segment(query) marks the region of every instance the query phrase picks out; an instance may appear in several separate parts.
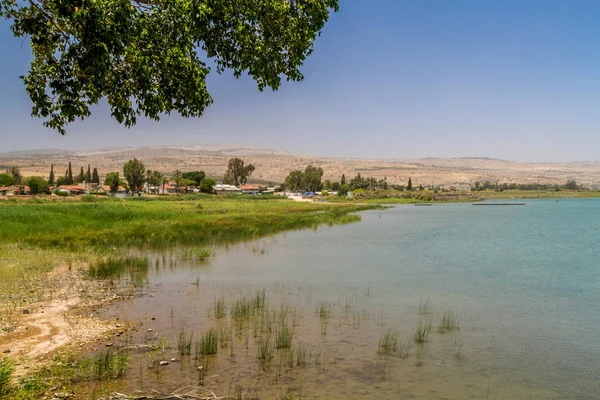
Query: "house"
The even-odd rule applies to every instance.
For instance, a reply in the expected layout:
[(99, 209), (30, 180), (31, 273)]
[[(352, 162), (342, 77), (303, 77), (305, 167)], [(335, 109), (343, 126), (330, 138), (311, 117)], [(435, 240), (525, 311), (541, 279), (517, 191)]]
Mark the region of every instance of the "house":
[(57, 192), (70, 194), (74, 195), (78, 195), (85, 194), (86, 192), (86, 188), (81, 186), (73, 185), (60, 185), (56, 190)]
[[(118, 186), (117, 191), (114, 195), (116, 197), (120, 197), (120, 198), (128, 196), (127, 195), (127, 191), (124, 187), (120, 186)], [(97, 191), (103, 191), (107, 194), (111, 194), (111, 190), (110, 186), (106, 185), (102, 185), (104, 186), (98, 186)]]
[(258, 194), (260, 190), (261, 189), (257, 186), (255, 185), (245, 184), (241, 186), (241, 189), (242, 193), (249, 194)]
[(220, 194), (227, 193), (242, 193), (242, 190), (236, 186), (224, 184), (217, 184), (213, 186), (213, 190), (217, 193), (222, 193)]
[(31, 192), (29, 186), (23, 185), (12, 185), (14, 186), (6, 187), (0, 187), (0, 195), (5, 195), (9, 196), (18, 195), (27, 195), (31, 194)]

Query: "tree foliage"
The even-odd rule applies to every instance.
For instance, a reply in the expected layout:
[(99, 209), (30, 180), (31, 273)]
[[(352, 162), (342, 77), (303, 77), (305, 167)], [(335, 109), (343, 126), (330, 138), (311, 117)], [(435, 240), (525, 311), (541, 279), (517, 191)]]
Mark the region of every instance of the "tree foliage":
[(51, 164), (51, 168), (49, 176), (48, 183), (50, 185), (54, 185), (55, 179), (53, 164)]
[(200, 186), (200, 191), (204, 193), (213, 193), (214, 191), (213, 187), (216, 183), (215, 181), (209, 178), (206, 178), (201, 181)]
[(196, 182), (196, 185), (200, 185), (201, 182), (206, 176), (204, 171), (192, 171), (190, 172), (183, 172), (182, 177), (186, 179), (192, 180)]
[(92, 181), (92, 177), (90, 165), (88, 164), (87, 172), (85, 174), (84, 181), (88, 183), (91, 183)]
[(206, 86), (206, 78), (211, 69), (207, 64), (208, 59), (215, 63), (218, 74), (229, 68), (237, 78), (246, 72), (255, 80), (260, 91), (268, 87), (278, 90), (282, 78), (298, 82), (304, 78), (299, 69), (306, 57), (312, 53), (314, 41), (328, 20), (331, 9), (338, 10), (338, 0), (140, 0), (136, 1), (122, 0), (67, 1), (61, 0), (0, 0), (0, 16), (12, 20), (12, 33), (18, 37), (29, 37), (33, 56), (28, 75), (21, 77), (33, 104), (32, 115), (47, 119), (44, 125), (64, 133), (68, 123), (91, 116), (90, 107), (106, 97), (114, 119), (128, 127), (133, 126), (140, 115), (156, 120), (163, 114), (178, 113), (185, 117), (198, 117), (213, 102)]
[(44, 178), (37, 176), (31, 176), (26, 181), (27, 186), (29, 186), (31, 194), (35, 195), (45, 193), (49, 193), (48, 182)]
[(19, 168), (15, 166), (11, 166), (11, 167), (7, 169), (7, 175), (8, 173), (12, 177), (14, 181), (13, 184), (21, 184), (22, 176)]
[(65, 184), (68, 185), (72, 185), (74, 182), (72, 171), (72, 167), (71, 162), (69, 162), (67, 172), (66, 170), (65, 177)]
[(110, 192), (114, 194), (115, 193), (117, 192), (121, 182), (120, 181), (119, 173), (118, 171), (116, 172), (111, 172), (107, 174), (104, 181), (104, 185), (108, 185), (110, 188)]
[(8, 174), (0, 174), (0, 186), (10, 186), (14, 184), (15, 182), (13, 176), (7, 173)]
[(286, 178), (284, 184), (286, 189), (294, 191), (298, 190), (315, 192), (320, 190), (321, 186), (321, 180), (323, 173), (323, 169), (309, 164), (304, 171), (296, 170), (290, 172)]
[(126, 162), (123, 168), (124, 176), (128, 183), (129, 189), (133, 192), (140, 192), (143, 188), (145, 177), (145, 167), (143, 163), (135, 158)]
[(93, 170), (91, 182), (93, 183), (100, 184), (100, 179), (98, 173), (97, 168), (94, 168)]
[(409, 191), (413, 189), (412, 182), (412, 181), (411, 177), (409, 177), (407, 185), (407, 190), (409, 190)]
[(223, 183), (238, 186), (246, 183), (248, 179), (255, 170), (255, 166), (251, 164), (245, 165), (244, 161), (238, 158), (233, 158), (229, 160), (227, 170), (224, 176)]

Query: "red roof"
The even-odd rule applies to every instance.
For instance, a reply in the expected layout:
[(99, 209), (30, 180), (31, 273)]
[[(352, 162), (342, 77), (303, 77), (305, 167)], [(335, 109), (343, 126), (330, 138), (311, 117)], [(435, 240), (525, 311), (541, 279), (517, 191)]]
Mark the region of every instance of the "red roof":
[(259, 187), (254, 185), (246, 184), (245, 184), (241, 186), (242, 191), (243, 190), (259, 190)]
[(70, 185), (63, 185), (59, 186), (59, 189), (64, 189), (72, 191), (85, 191), (85, 188), (81, 187), (82, 186)]

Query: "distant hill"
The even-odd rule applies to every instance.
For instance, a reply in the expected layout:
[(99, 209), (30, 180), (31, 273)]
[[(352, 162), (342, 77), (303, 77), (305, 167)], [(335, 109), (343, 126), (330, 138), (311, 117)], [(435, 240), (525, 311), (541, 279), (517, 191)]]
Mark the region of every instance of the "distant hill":
[(204, 170), (208, 176), (219, 178), (223, 176), (230, 158), (239, 157), (255, 165), (256, 169), (250, 180), (274, 184), (281, 183), (290, 171), (304, 168), (309, 164), (322, 167), (324, 171), (323, 179), (338, 181), (343, 174), (349, 179), (359, 173), (379, 179), (387, 179), (389, 183), (406, 184), (410, 176), (414, 185), (443, 185), (447, 187), (467, 188), (476, 181), (487, 181), (503, 183), (537, 183), (564, 184), (568, 180), (574, 179), (577, 183), (592, 187), (600, 187), (600, 162), (542, 163), (526, 163), (482, 157), (390, 159), (373, 159), (318, 157), (294, 154), (284, 150), (245, 146), (221, 145), (201, 146), (172, 146), (129, 148), (106, 148), (74, 151), (51, 149), (0, 153), (0, 167), (18, 165), (25, 176), (39, 175), (47, 177), (52, 163), (56, 174), (62, 174), (70, 161), (75, 172), (88, 165), (98, 168), (101, 177), (112, 171), (121, 171), (125, 162), (134, 157), (143, 161), (147, 169), (156, 170), (169, 175), (176, 169), (183, 171)]
[(59, 149), (34, 149), (32, 150), (26, 150), (6, 152), (0, 152), (0, 158), (28, 157), (45, 156), (71, 156), (77, 153), (75, 151)]

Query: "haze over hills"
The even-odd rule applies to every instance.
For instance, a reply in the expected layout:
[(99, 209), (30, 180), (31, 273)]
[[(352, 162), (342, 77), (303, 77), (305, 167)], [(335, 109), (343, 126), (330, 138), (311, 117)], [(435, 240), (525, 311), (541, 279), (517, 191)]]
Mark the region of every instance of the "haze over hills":
[(477, 181), (493, 181), (515, 183), (563, 183), (571, 179), (590, 187), (600, 187), (600, 162), (540, 163), (526, 163), (487, 158), (455, 158), (369, 159), (322, 157), (294, 154), (288, 151), (247, 146), (212, 146), (174, 146), (127, 148), (118, 147), (82, 150), (45, 149), (0, 153), (0, 167), (4, 169), (12, 165), (19, 166), (24, 176), (38, 175), (48, 177), (51, 162), (55, 165), (55, 174), (61, 175), (71, 160), (74, 174), (82, 167), (87, 168), (88, 164), (97, 167), (101, 176), (111, 171), (121, 171), (124, 163), (134, 157), (143, 161), (147, 168), (169, 174), (176, 169), (184, 171), (201, 170), (218, 179), (224, 174), (228, 160), (232, 157), (239, 157), (257, 166), (252, 179), (262, 182), (280, 183), (291, 170), (305, 168), (309, 163), (322, 167), (325, 173), (323, 179), (339, 180), (342, 174), (352, 177), (359, 173), (364, 176), (372, 176), (378, 179), (385, 178), (391, 183), (405, 184), (410, 176), (414, 184), (454, 186), (465, 188)]

